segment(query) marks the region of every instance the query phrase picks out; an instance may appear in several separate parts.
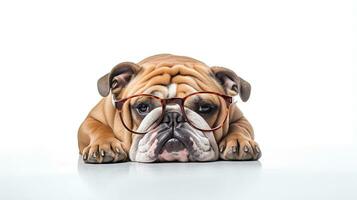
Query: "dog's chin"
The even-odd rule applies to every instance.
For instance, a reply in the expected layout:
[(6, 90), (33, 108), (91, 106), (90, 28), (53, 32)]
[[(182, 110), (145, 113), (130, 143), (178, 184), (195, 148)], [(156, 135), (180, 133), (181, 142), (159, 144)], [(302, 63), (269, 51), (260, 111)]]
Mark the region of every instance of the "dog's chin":
[(179, 161), (184, 162), (189, 161), (189, 157), (190, 153), (188, 149), (182, 142), (175, 138), (170, 138), (162, 147), (158, 155), (158, 161), (162, 162), (171, 161)]
[(135, 144), (138, 140), (136, 147), (132, 146), (131, 150), (136, 149), (134, 154), (129, 155), (136, 157), (131, 157), (132, 161), (145, 162), (164, 162), (177, 161), (181, 162), (194, 161), (212, 161), (217, 159), (217, 152), (214, 147), (215, 143), (212, 145), (209, 139), (206, 135), (201, 132), (191, 128), (188, 124), (184, 124), (182, 128), (172, 129), (167, 129), (165, 124), (163, 124), (158, 127), (160, 128), (146, 134), (143, 136), (137, 136), (133, 139)]
[[(130, 149), (129, 156), (132, 161), (145, 162), (164, 162), (177, 161), (181, 162), (194, 161), (212, 161), (217, 160), (219, 155), (218, 151), (218, 147), (212, 132), (203, 132), (196, 129), (191, 126), (186, 122), (180, 124), (176, 127), (169, 127), (167, 123), (162, 123), (154, 129), (152, 131), (150, 128), (155, 121), (155, 112), (151, 112), (142, 122), (137, 130), (149, 130), (149, 132), (144, 135), (134, 135), (132, 145)], [(208, 125), (204, 119), (196, 113), (189, 111), (186, 112), (193, 116), (190, 117), (195, 117), (195, 122), (203, 129), (208, 129)]]

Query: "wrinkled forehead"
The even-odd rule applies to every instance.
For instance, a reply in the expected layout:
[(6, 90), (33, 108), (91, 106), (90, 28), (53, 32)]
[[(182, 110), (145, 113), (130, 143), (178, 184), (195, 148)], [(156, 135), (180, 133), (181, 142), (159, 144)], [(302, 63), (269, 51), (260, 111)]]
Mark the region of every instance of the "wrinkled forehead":
[(160, 62), (147, 62), (140, 65), (144, 68), (139, 73), (129, 84), (126, 89), (126, 96), (137, 94), (152, 94), (162, 98), (183, 97), (195, 92), (206, 91), (221, 92), (222, 89), (214, 77), (209, 67), (200, 62), (179, 62), (177, 60), (169, 61), (165, 60)]

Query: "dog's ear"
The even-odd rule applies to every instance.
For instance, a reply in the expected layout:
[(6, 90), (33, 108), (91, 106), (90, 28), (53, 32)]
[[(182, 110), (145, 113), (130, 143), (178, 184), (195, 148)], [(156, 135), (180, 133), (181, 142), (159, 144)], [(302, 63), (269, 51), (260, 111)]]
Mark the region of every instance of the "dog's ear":
[(223, 67), (219, 67), (213, 66), (215, 67), (211, 67), (211, 69), (215, 77), (221, 84), (225, 90), (226, 94), (232, 96), (239, 94), (241, 99), (245, 102), (249, 99), (251, 90), (251, 87), (249, 83), (243, 79), (238, 76), (235, 72), (229, 69)]
[(124, 62), (115, 66), (111, 71), (111, 72), (103, 76), (98, 80), (97, 85), (98, 90), (101, 96), (105, 97), (109, 94), (111, 89), (112, 90), (118, 91), (120, 90), (127, 85), (134, 75), (135, 75), (140, 71), (141, 67), (138, 65), (134, 63), (130, 62)]

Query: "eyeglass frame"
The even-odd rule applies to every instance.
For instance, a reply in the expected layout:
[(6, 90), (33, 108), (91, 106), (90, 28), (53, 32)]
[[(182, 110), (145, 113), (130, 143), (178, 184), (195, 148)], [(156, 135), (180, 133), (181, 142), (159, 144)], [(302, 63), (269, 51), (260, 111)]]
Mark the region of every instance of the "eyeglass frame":
[[(168, 104), (170, 104), (174, 103), (179, 105), (180, 107), (181, 112), (185, 120), (194, 128), (203, 132), (215, 131), (222, 127), (225, 122), (226, 121), (229, 114), (230, 106), (231, 105), (233, 101), (233, 97), (215, 92), (206, 91), (204, 92), (195, 92), (188, 95), (182, 98), (177, 97), (171, 98), (165, 98), (163, 99), (159, 97), (149, 94), (138, 94), (127, 97), (119, 100), (114, 98), (114, 95), (113, 98), (113, 102), (115, 106), (119, 113), (119, 117), (120, 117), (122, 123), (127, 130), (135, 134), (140, 134), (142, 135), (147, 133), (150, 131), (144, 132), (146, 133), (137, 132), (132, 130), (125, 124), (123, 119), (122, 116), (122, 109), (125, 102), (130, 99), (133, 98), (140, 96), (145, 96), (154, 98), (158, 100), (160, 100), (161, 104), (162, 112), (160, 117), (158, 121), (162, 121), (164, 117), (165, 113), (165, 109)], [(186, 115), (185, 109), (184, 106), (185, 100), (190, 97), (198, 94), (213, 94), (221, 97), (225, 100), (226, 106), (225, 110), (226, 112), (224, 119), (219, 126), (209, 130), (199, 128), (192, 123), (191, 122)], [(159, 123), (154, 127), (155, 129), (159, 124)]]

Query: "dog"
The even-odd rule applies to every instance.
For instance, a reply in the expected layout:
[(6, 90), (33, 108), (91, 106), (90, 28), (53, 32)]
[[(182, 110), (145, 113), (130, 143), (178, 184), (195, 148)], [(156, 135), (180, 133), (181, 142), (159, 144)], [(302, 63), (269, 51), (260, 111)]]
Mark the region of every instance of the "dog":
[(231, 70), (223, 67), (210, 67), (198, 60), (189, 57), (166, 54), (160, 54), (146, 58), (138, 63), (124, 62), (117, 65), (107, 74), (100, 78), (97, 83), (98, 91), (103, 98), (98, 103), (90, 112), (80, 127), (78, 133), (78, 141), (79, 151), (85, 163), (109, 163), (129, 161), (143, 162), (192, 161), (243, 160), (258, 160), (262, 155), (259, 145), (254, 140), (253, 128), (232, 99), (237, 94), (244, 103), (250, 98), (251, 85)]

